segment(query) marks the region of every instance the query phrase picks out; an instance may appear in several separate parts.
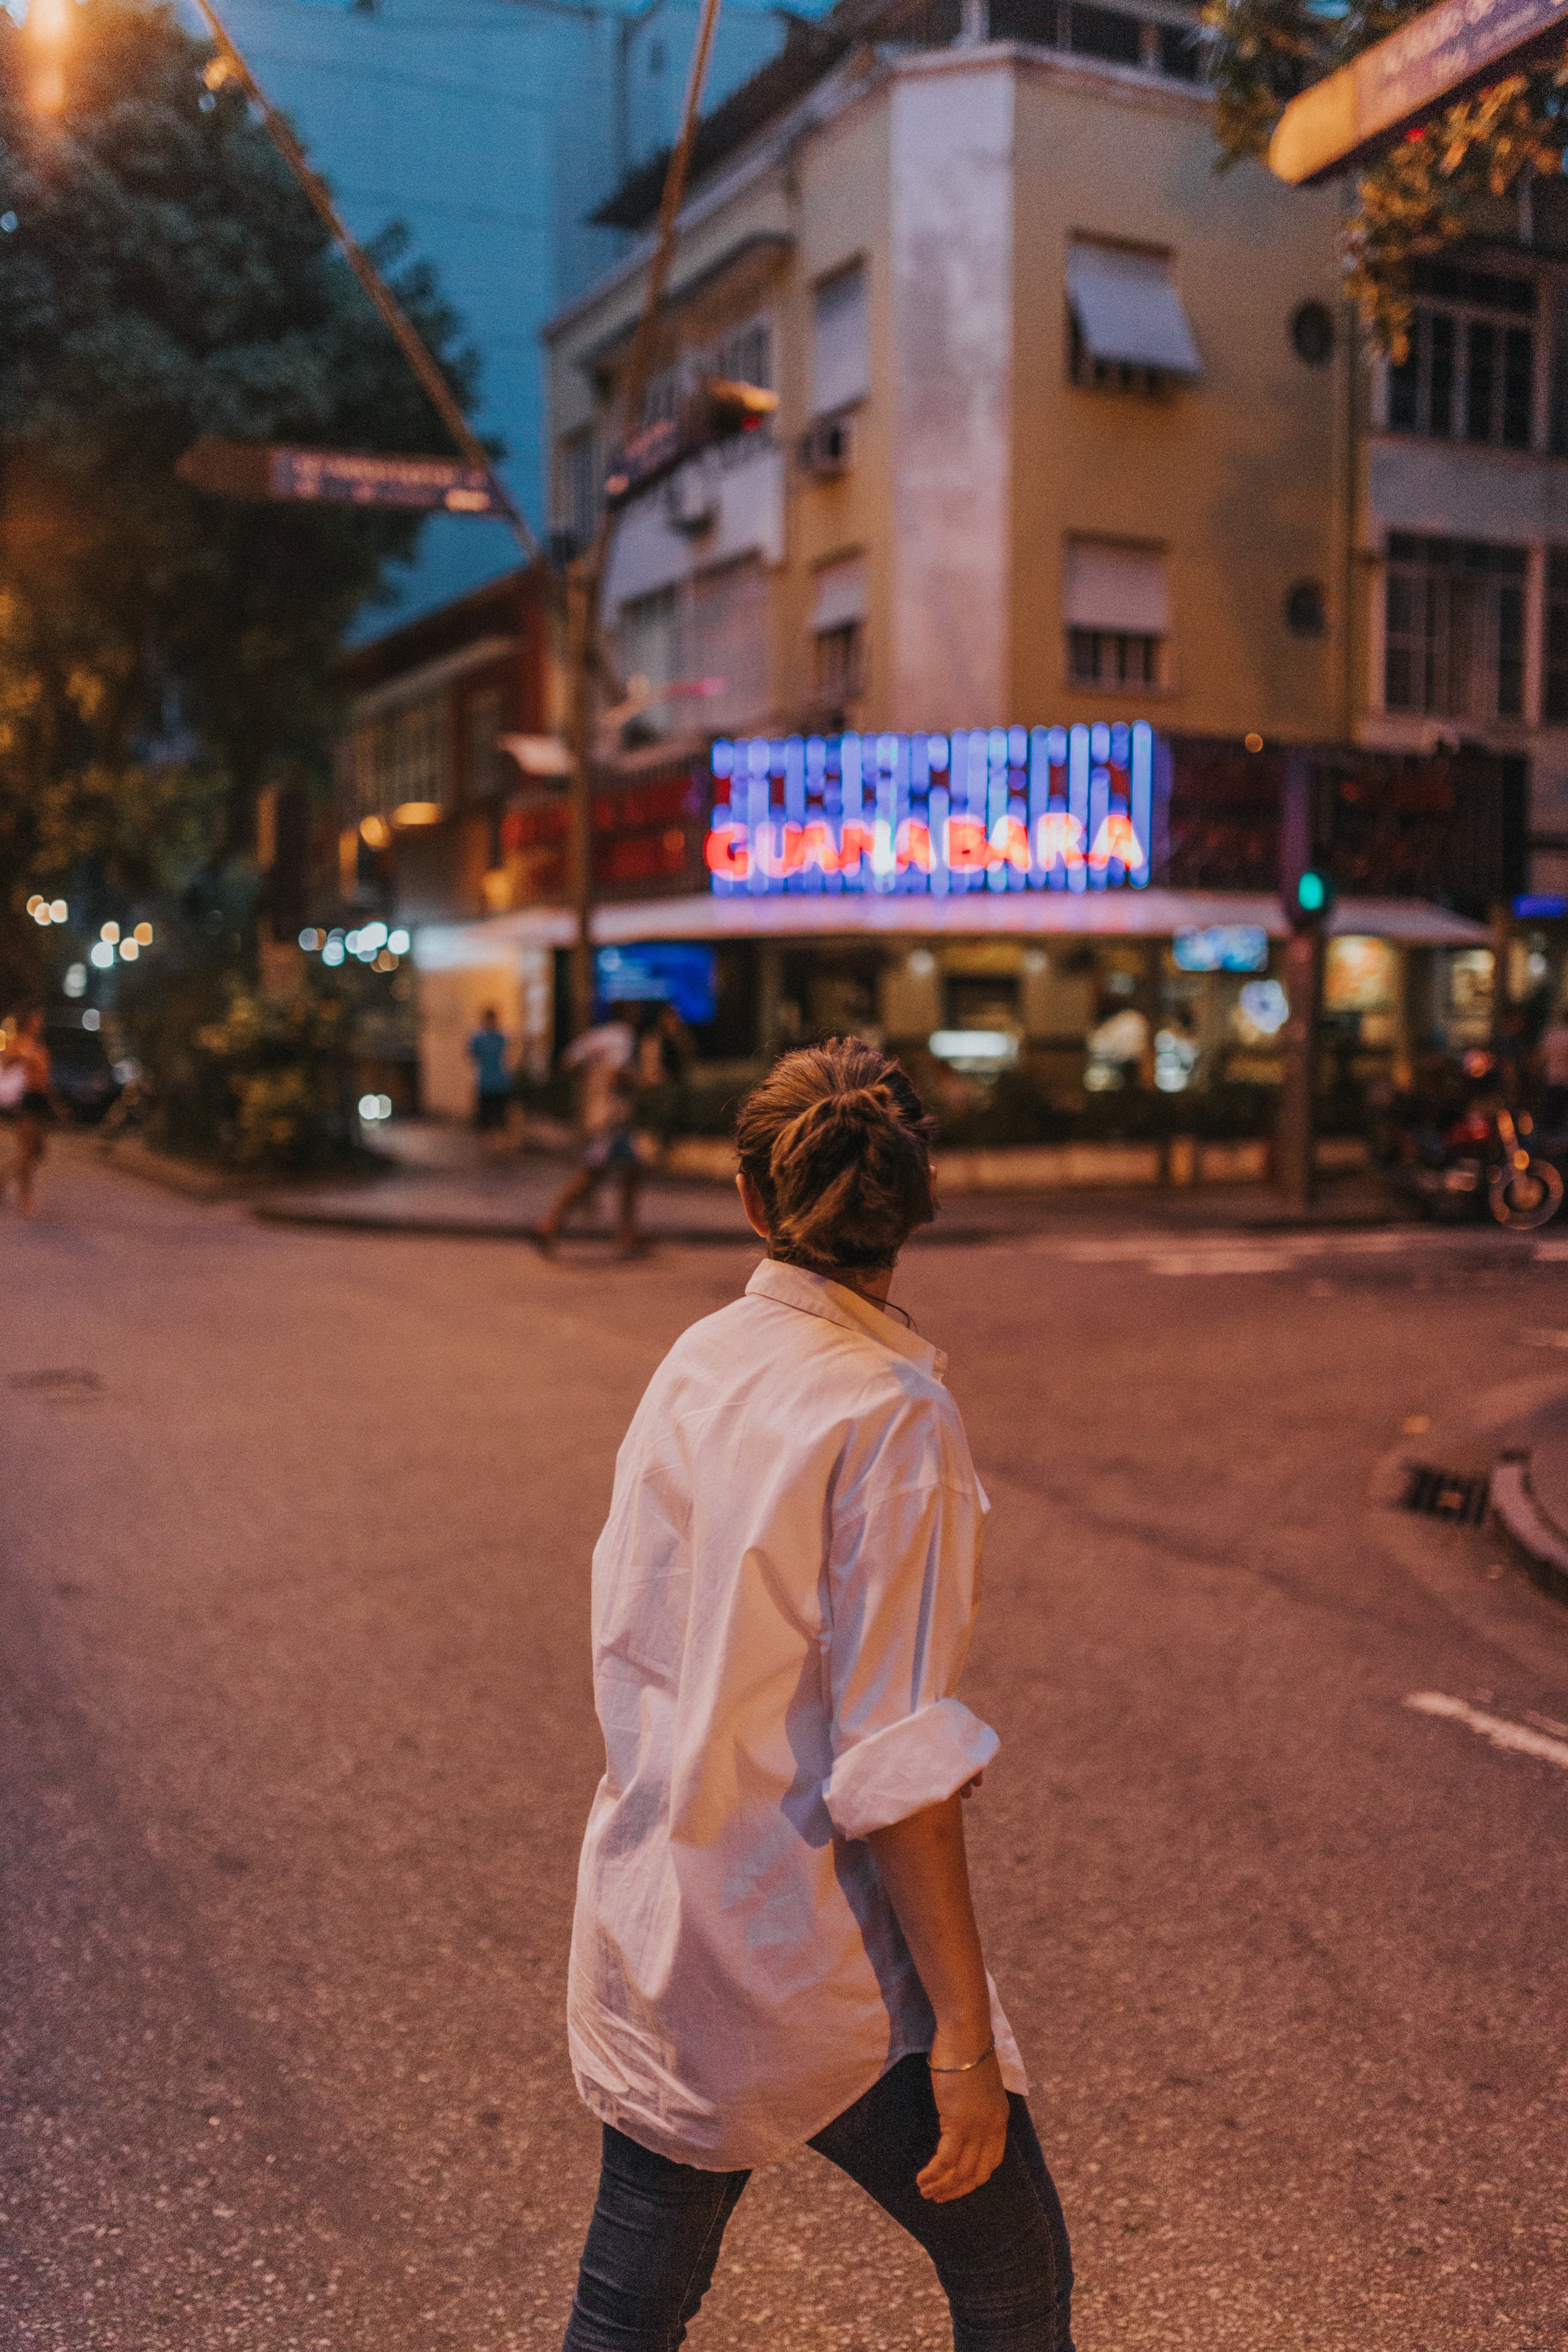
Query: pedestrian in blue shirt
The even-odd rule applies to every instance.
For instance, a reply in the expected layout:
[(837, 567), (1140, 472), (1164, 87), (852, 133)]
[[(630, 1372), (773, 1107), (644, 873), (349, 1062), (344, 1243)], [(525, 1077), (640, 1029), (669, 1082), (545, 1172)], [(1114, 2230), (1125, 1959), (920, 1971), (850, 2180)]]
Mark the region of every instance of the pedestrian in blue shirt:
[(477, 1078), (476, 1126), (479, 1133), (504, 1141), (512, 1084), (507, 1065), (508, 1039), (500, 1025), (498, 1013), (494, 1006), (487, 1006), (481, 1015), (480, 1025), (468, 1040), (468, 1053), (475, 1066)]

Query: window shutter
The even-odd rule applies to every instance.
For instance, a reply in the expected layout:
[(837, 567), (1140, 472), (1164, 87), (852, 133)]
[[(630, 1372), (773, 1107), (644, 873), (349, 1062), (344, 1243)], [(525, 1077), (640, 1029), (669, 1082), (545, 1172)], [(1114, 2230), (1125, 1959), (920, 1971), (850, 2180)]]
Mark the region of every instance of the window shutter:
[(1166, 257), (1076, 239), (1068, 242), (1068, 291), (1084, 346), (1094, 362), (1153, 369), (1168, 374), (1197, 378), (1203, 365)]
[(813, 415), (823, 416), (865, 397), (868, 390), (868, 315), (867, 278), (864, 265), (858, 261), (832, 277), (816, 289), (813, 370)]
[(816, 574), (813, 609), (813, 632), (820, 634), (865, 620), (868, 608), (868, 569), (865, 558), (857, 556), (827, 565)]
[(1172, 625), (1163, 551), (1079, 539), (1068, 543), (1065, 586), (1065, 618), (1068, 626), (1131, 635), (1165, 636)]

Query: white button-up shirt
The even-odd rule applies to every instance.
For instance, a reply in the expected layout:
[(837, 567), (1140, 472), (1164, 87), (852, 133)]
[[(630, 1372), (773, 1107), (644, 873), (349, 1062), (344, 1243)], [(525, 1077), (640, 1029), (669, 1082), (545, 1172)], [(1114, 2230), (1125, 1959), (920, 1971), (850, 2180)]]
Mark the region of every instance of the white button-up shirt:
[[(582, 1849), (569, 1986), (569, 2036), (578, 2090), (593, 2112), (647, 2148), (710, 2170), (747, 2168), (789, 2152), (827, 2125), (904, 2055), (931, 2049), (933, 2019), (866, 1836), (952, 1795), (996, 1753), (997, 1737), (954, 1696), (975, 1619), (984, 1499), (939, 1352), (850, 1289), (784, 1263), (764, 1262), (739, 1300), (686, 1331), (653, 1377), (618, 1454), (611, 1511), (593, 1559), (594, 1686), (607, 1756)], [(1012, 2035), (993, 1990), (993, 2021), (1005, 2083), (1027, 2088)]]

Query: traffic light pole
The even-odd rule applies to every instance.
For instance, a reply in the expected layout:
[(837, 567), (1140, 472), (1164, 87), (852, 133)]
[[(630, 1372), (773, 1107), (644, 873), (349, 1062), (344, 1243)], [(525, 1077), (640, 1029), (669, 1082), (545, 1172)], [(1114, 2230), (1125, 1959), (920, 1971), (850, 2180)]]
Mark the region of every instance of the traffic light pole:
[(1282, 785), (1279, 822), (1279, 876), (1281, 898), (1292, 929), (1284, 954), (1284, 982), (1289, 1009), (1281, 1034), (1283, 1065), (1276, 1135), (1275, 1176), (1277, 1187), (1289, 1206), (1302, 1212), (1311, 1207), (1315, 1188), (1315, 1141), (1314, 1120), (1318, 1022), (1322, 974), (1322, 923), (1316, 910), (1303, 910), (1299, 900), (1301, 877), (1311, 869), (1313, 845), (1313, 782), (1310, 763), (1305, 753), (1290, 753)]
[(1315, 1192), (1315, 1140), (1314, 1099), (1316, 1076), (1318, 1011), (1321, 996), (1323, 956), (1321, 929), (1316, 925), (1295, 931), (1284, 950), (1284, 981), (1289, 1009), (1283, 1033), (1284, 1056), (1276, 1142), (1276, 1178), (1278, 1188), (1289, 1206), (1301, 1212), (1310, 1207)]

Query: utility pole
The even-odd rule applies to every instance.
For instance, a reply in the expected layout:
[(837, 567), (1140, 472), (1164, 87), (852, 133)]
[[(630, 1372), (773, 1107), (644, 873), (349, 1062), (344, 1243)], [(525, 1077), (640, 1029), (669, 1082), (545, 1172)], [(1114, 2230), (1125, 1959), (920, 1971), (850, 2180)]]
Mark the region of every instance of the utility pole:
[(1332, 884), (1315, 862), (1314, 781), (1311, 761), (1304, 751), (1289, 753), (1281, 790), (1279, 844), (1279, 892), (1291, 930), (1283, 959), (1289, 1013), (1282, 1033), (1283, 1067), (1276, 1139), (1276, 1181), (1288, 1204), (1300, 1212), (1311, 1207), (1315, 1188), (1314, 1101), (1325, 927), (1335, 898)]
[[(543, 555), (541, 544), (506, 489), (433, 357), (370, 258), (351, 234), (288, 121), (272, 107), (210, 0), (195, 0), (219, 53), (206, 77), (212, 88), (232, 79), (243, 89), (313, 207), (330, 231), (466, 460), (485, 472), (495, 500), (530, 563)], [(568, 682), (567, 747), (571, 756), (570, 863), (574, 933), (572, 953), (572, 1025), (574, 1035), (591, 1024), (594, 1001), (592, 781), (595, 728), (594, 685), (610, 670), (599, 635), (599, 602), (610, 527), (609, 509), (602, 504), (594, 541), (566, 569), (563, 616)], [(667, 169), (644, 299), (620, 392), (623, 443), (637, 430), (689, 172), (692, 145), (721, 1), (703, 0), (684, 94), (679, 133)]]
[(393, 335), (415, 375), (466, 461), (486, 474), (496, 506), (511, 529), (527, 563), (537, 560), (544, 551), (497, 474), (493, 461), (472, 429), (440, 368), (373, 262), (354, 238), (286, 119), (270, 104), (247, 61), (219, 17), (212, 0), (195, 0), (218, 54), (205, 75), (210, 89), (233, 80), (243, 89), (307, 198), (340, 247), (348, 266)]
[[(566, 589), (566, 644), (569, 681), (568, 747), (572, 757), (570, 861), (575, 924), (571, 967), (572, 1025), (575, 1035), (592, 1024), (594, 1000), (592, 778), (594, 750), (594, 677), (606, 667), (600, 640), (599, 608), (611, 520), (607, 506), (602, 502), (594, 541), (568, 567)], [(688, 176), (692, 144), (721, 0), (704, 0), (685, 87), (679, 131), (667, 169), (644, 299), (620, 390), (621, 435), (623, 446), (637, 430), (657, 325), (674, 249), (676, 227)]]

